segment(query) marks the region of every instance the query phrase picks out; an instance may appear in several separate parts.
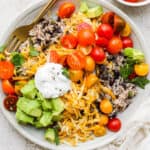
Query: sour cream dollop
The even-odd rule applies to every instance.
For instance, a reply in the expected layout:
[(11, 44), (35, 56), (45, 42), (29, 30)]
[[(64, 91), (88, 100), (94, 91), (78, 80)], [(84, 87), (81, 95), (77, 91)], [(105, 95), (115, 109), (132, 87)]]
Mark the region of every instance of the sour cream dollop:
[(46, 63), (38, 69), (35, 75), (35, 84), (36, 88), (40, 91), (44, 98), (55, 98), (63, 95), (68, 92), (71, 88), (71, 83), (69, 79), (65, 76), (63, 74), (63, 66), (59, 64), (51, 63)]

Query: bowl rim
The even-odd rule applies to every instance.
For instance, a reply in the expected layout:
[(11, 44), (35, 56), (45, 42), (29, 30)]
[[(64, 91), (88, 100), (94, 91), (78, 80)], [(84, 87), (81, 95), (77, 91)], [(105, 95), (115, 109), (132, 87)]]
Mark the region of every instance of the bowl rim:
[[(82, 146), (78, 146), (74, 148), (72, 147), (67, 148), (62, 146), (62, 148), (59, 148), (53, 144), (49, 143), (50, 144), (45, 144), (45, 142), (43, 142), (35, 138), (33, 138), (33, 136), (25, 131), (25, 130), (21, 128), (19, 124), (14, 123), (9, 115), (6, 115), (10, 113), (11, 112), (7, 112), (3, 106), (3, 104), (1, 100), (0, 105), (2, 112), (8, 121), (19, 133), (20, 134), (25, 138), (36, 144), (45, 148), (51, 149), (64, 150), (81, 150)], [(95, 3), (101, 3), (101, 4), (106, 6), (110, 9), (114, 11), (118, 14), (122, 16), (127, 22), (129, 22), (132, 27), (136, 33), (137, 36), (141, 42), (141, 45), (145, 51), (145, 53), (146, 53), (148, 49), (146, 46), (144, 38), (142, 34), (138, 28), (132, 20), (122, 11), (118, 8), (112, 4), (104, 0), (97, 0), (99, 1)], [(43, 5), (45, 4), (46, 0), (43, 0), (36, 3), (31, 6), (28, 7), (19, 13), (20, 14), (16, 16), (12, 22), (8, 27), (9, 30), (6, 30), (2, 36), (1, 37), (3, 38), (0, 42), (5, 42), (11, 30), (11, 28), (14, 28), (19, 21), (23, 18), (30, 14), (33, 11), (39, 8)], [(109, 139), (102, 143), (90, 144), (86, 144), (88, 145), (83, 148), (86, 148), (88, 150), (103, 146), (109, 143), (115, 139), (121, 134), (122, 134), (122, 131), (118, 133), (116, 133), (109, 138)], [(92, 2), (95, 0), (87, 0)], [(0, 95), (1, 97), (1, 92)]]
[(127, 6), (136, 7), (144, 6), (150, 4), (150, 0), (146, 0), (141, 2), (132, 3), (134, 2), (127, 2), (123, 0), (115, 0), (122, 4), (123, 4)]

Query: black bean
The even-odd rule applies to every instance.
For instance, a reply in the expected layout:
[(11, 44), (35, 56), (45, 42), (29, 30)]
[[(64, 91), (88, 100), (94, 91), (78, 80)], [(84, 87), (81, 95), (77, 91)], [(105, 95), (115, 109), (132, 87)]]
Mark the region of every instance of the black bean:
[(61, 21), (61, 18), (59, 17), (57, 17), (56, 21), (59, 22)]
[(117, 79), (119, 78), (120, 74), (120, 72), (118, 70), (114, 70), (114, 78)]
[(117, 116), (117, 111), (112, 112), (109, 116), (109, 117), (114, 118)]
[(109, 82), (110, 86), (114, 86), (113, 85), (115, 81), (114, 79), (110, 79)]

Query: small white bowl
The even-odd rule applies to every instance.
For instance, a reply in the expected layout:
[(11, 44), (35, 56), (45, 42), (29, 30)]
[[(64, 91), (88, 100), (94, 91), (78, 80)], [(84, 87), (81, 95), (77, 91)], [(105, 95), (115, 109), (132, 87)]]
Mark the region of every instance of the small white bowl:
[(150, 4), (150, 0), (145, 0), (138, 2), (127, 2), (124, 0), (116, 0), (122, 4), (133, 7), (137, 7), (146, 5)]

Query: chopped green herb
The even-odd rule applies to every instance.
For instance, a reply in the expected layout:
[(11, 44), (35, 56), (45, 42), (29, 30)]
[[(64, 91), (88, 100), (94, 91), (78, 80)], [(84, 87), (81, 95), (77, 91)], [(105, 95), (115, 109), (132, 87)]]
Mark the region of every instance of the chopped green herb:
[(6, 47), (7, 46), (4, 45), (0, 46), (0, 52), (2, 53)]
[(125, 79), (127, 79), (129, 75), (133, 73), (133, 65), (131, 64), (125, 64), (124, 66), (120, 68), (120, 72), (121, 76)]
[(23, 56), (19, 53), (18, 52), (14, 52), (11, 54), (12, 58), (11, 56), (11, 61), (14, 65), (18, 67), (22, 65), (24, 62), (25, 61)]
[(133, 79), (132, 80), (131, 82), (143, 89), (144, 89), (147, 84), (150, 83), (150, 79), (149, 81), (146, 77), (137, 77)]
[(64, 68), (63, 67), (63, 71), (62, 74), (68, 78), (69, 78), (69, 73), (68, 69)]
[(32, 46), (30, 46), (30, 50), (29, 55), (33, 57), (40, 55), (39, 54), (39, 52)]
[(55, 130), (55, 140), (54, 140), (56, 145), (59, 145), (60, 142), (58, 132), (58, 128), (53, 129)]

